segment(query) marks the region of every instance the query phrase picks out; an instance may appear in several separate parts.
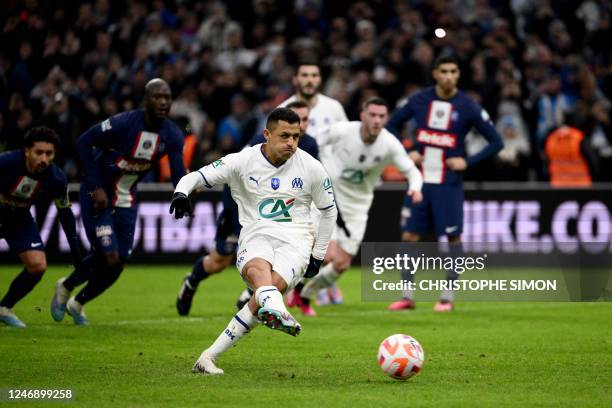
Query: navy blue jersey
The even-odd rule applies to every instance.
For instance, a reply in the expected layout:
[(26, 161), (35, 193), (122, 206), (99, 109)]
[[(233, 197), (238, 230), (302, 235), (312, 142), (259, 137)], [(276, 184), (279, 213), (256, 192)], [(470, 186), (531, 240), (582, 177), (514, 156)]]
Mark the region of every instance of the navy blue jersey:
[(130, 208), (134, 206), (134, 194), (137, 182), (150, 171), (158, 160), (167, 153), (169, 157), (173, 182), (175, 186), (184, 174), (184, 168), (182, 155), (184, 135), (180, 128), (169, 119), (164, 119), (158, 129), (147, 128), (144, 110), (135, 110), (118, 114), (92, 127), (79, 138), (78, 145), (80, 157), (84, 170), (83, 185), (85, 192), (90, 192), (98, 188), (104, 188), (111, 201), (113, 207)]
[(67, 179), (62, 170), (52, 163), (43, 174), (31, 174), (27, 172), (25, 154), (24, 150), (15, 150), (0, 154), (0, 210), (4, 211), (9, 210), (27, 212), (32, 204), (38, 200), (53, 199), (59, 208), (69, 207), (67, 184)]
[(445, 160), (452, 157), (465, 157), (465, 138), (468, 132), (474, 127), (482, 134), (489, 143), (484, 149), (477, 154), (466, 159), (468, 167), (495, 154), (503, 147), (502, 139), (492, 123), (487, 112), (463, 92), (459, 90), (451, 99), (445, 100), (438, 97), (434, 87), (430, 87), (412, 96), (406, 104), (394, 111), (386, 127), (397, 136), (402, 125), (408, 120), (414, 119), (416, 123), (416, 148), (423, 156), (422, 170), (425, 183), (441, 184), (445, 183), (456, 184), (462, 182), (462, 173), (449, 170), (446, 166)]
[[(319, 161), (319, 151), (316, 139), (306, 133), (300, 140), (297, 146), (308, 153), (313, 157)], [(262, 133), (254, 137), (249, 141), (249, 145), (253, 146), (257, 144), (264, 143), (266, 142), (265, 138)]]

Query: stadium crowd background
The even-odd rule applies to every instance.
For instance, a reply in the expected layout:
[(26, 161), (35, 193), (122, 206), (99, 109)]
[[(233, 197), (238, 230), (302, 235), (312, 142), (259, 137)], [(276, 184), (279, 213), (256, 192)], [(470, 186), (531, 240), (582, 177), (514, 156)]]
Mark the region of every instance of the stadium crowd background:
[[(361, 100), (378, 93), (395, 107), (415, 91), (432, 84), (431, 69), (435, 56), (451, 52), (461, 60), (462, 77), (459, 85), (484, 106), (504, 138), (505, 147), (493, 162), (484, 163), (468, 172), (467, 180), (547, 180), (541, 151), (548, 133), (566, 121), (584, 130), (591, 149), (593, 178), (597, 181), (612, 181), (612, 54), (611, 2), (603, 0), (479, 0), (327, 1), (319, 0), (135, 1), (96, 0), (89, 2), (26, 0), (6, 0), (0, 22), (0, 151), (19, 148), (26, 130), (41, 123), (55, 128), (63, 139), (63, 149), (56, 161), (75, 182), (80, 173), (75, 141), (86, 128), (111, 115), (140, 106), (146, 81), (159, 75), (171, 85), (175, 100), (171, 114), (195, 138), (197, 147), (191, 168), (196, 168), (234, 150), (263, 129), (266, 115), (292, 92), (293, 64), (302, 59), (314, 59), (322, 65), (324, 84), (321, 92), (341, 101), (350, 119), (357, 119)], [(474, 135), (468, 143), (468, 152), (480, 150), (481, 139)], [(433, 33), (436, 27), (445, 28), (446, 36), (438, 39)], [(409, 128), (404, 135), (410, 145)]]

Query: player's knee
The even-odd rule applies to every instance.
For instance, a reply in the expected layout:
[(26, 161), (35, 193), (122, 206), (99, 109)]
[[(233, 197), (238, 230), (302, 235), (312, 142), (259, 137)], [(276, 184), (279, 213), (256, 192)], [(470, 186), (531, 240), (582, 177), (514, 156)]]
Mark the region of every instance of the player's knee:
[(39, 259), (28, 262), (26, 266), (26, 269), (29, 274), (37, 276), (40, 276), (44, 274), (47, 268), (47, 264), (46, 259), (42, 258), (43, 259)]
[(409, 242), (419, 242), (420, 240), (420, 235), (412, 232), (403, 232), (402, 237), (402, 241)]

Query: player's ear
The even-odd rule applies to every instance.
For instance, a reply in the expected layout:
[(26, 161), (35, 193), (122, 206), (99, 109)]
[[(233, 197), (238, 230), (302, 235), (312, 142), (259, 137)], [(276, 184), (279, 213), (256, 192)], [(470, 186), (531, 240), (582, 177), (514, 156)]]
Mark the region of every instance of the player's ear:
[(264, 137), (267, 143), (269, 141), (271, 134), (271, 133), (266, 127), (263, 132)]

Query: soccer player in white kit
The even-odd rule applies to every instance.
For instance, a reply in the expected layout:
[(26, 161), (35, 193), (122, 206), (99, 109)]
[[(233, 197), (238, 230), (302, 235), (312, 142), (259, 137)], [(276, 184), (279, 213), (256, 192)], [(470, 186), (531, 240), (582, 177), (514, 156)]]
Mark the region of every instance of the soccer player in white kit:
[[(209, 188), (217, 184), (228, 184), (239, 209), (239, 222), (243, 226), (239, 238), (236, 265), (243, 279), (255, 294), (243, 308), (232, 318), (227, 327), (209, 348), (203, 351), (193, 367), (193, 371), (211, 374), (224, 374), (215, 364), (217, 357), (226, 351), (261, 321), (266, 326), (296, 336), (302, 328), (286, 309), (282, 294), (296, 285), (302, 277), (315, 277), (323, 260), (335, 223), (337, 213), (331, 181), (321, 163), (305, 152), (297, 148), (300, 132), (298, 115), (288, 108), (277, 108), (269, 115), (264, 133), (266, 142), (229, 155), (182, 178), (176, 187), (170, 209), (178, 219), (192, 211), (189, 194), (200, 186)], [(321, 211), (322, 216), (315, 239), (310, 216), (311, 202)]]
[(319, 290), (333, 284), (350, 265), (353, 257), (357, 254), (367, 226), (368, 214), (374, 195), (374, 189), (385, 167), (390, 164), (395, 165), (409, 180), (409, 194), (414, 202), (422, 201), (421, 189), (423, 182), (421, 174), (397, 138), (384, 128), (388, 118), (388, 106), (385, 100), (379, 97), (373, 97), (364, 102), (360, 116), (361, 120), (334, 124), (328, 130), (319, 135), (318, 142), (321, 149), (329, 148), (330, 154), (321, 159), (332, 180), (338, 208), (338, 222), (325, 260), (327, 264), (322, 269), (320, 274), (308, 282), (299, 292), (299, 287), (289, 295), (289, 306), (299, 305), (305, 315), (312, 316), (316, 314), (310, 305), (309, 298)]
[[(349, 121), (341, 103), (338, 101), (319, 92), (321, 87), (322, 81), (320, 68), (314, 61), (304, 60), (298, 63), (293, 79), (293, 85), (295, 89), (295, 94), (284, 101), (279, 106), (283, 107), (295, 101), (304, 101), (310, 106), (308, 133), (316, 139), (318, 139), (318, 135), (334, 123)], [(335, 284), (328, 289), (320, 292), (318, 300), (319, 304), (338, 303), (343, 303), (342, 294)], [(325, 149), (319, 148), (319, 155), (321, 159), (328, 153)], [(313, 216), (315, 220), (319, 218), (314, 209)]]

